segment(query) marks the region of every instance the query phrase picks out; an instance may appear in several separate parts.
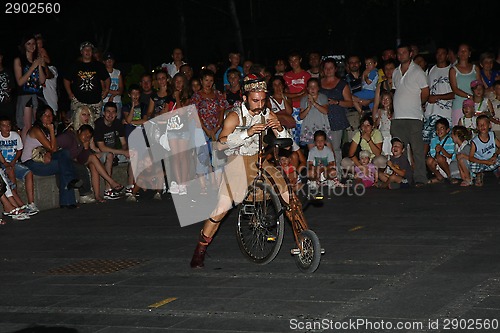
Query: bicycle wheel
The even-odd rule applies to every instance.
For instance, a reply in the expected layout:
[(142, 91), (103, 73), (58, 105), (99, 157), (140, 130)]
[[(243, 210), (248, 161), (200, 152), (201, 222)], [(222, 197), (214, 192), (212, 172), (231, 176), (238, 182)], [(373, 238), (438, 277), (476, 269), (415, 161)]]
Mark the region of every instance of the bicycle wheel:
[(250, 261), (260, 264), (266, 264), (270, 262), (275, 258), (279, 251), (283, 241), (284, 229), (284, 216), (281, 203), (277, 195), (270, 185), (263, 183), (258, 183), (250, 186), (244, 201), (240, 204), (236, 232), (237, 240), (239, 247), (242, 252)]
[(316, 271), (320, 263), (321, 255), (321, 247), (319, 239), (313, 230), (304, 230), (298, 235), (302, 250), (295, 256), (296, 263), (300, 270), (306, 273), (312, 273)]

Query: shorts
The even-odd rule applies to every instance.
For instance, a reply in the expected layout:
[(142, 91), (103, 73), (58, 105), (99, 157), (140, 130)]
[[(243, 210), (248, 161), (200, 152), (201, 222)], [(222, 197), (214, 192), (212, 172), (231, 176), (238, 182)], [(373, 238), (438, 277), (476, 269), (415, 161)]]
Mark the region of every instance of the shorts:
[(32, 116), (32, 123), (33, 123), (35, 116), (36, 111), (39, 105), (47, 104), (44, 98), (35, 94), (28, 95), (20, 95), (17, 97), (16, 114), (16, 121), (18, 128), (22, 128), (25, 126), (24, 121), (24, 113), (26, 107), (30, 107), (33, 109)]
[(26, 166), (22, 164), (18, 163), (16, 163), (14, 169), (14, 171), (16, 179), (22, 180), (24, 181), (27, 174), (31, 172), (31, 170)]
[(76, 155), (76, 160), (79, 164), (84, 165), (88, 162), (89, 157), (93, 154), (91, 150), (89, 149), (83, 149), (77, 157)]
[[(257, 159), (257, 155), (251, 156), (232, 156), (228, 157), (228, 164), (225, 166), (219, 193), (220, 196), (225, 196), (230, 198), (236, 203), (242, 202), (249, 186), (253, 181), (257, 173), (258, 169), (256, 165)], [(277, 194), (284, 193), (288, 190), (286, 182), (279, 170), (267, 161), (264, 161), (264, 169), (270, 176), (273, 180), (275, 184), (268, 184), (272, 186)]]

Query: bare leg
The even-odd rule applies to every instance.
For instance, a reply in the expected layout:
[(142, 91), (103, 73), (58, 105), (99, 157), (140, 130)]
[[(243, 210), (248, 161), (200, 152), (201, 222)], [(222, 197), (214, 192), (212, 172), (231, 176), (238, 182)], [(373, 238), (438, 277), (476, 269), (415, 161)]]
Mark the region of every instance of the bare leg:
[[(113, 165), (114, 154), (112, 153), (108, 153), (106, 154), (105, 165), (105, 169), (109, 176), (110, 175), (111, 177), (112, 173)], [(106, 180), (105, 185), (105, 189), (107, 189), (111, 188), (111, 186)]]
[(120, 185), (120, 184), (115, 181), (107, 172), (105, 168), (100, 161), (95, 155), (90, 155), (88, 162), (87, 162), (89, 166), (92, 165), (96, 170), (98, 174), (99, 175), (106, 181), (106, 185), (112, 188), (114, 188)]
[(21, 132), (21, 137), (23, 140), (24, 141), (26, 137), (27, 133), (32, 126), (33, 112), (33, 111), (32, 107), (25, 107), (24, 109), (23, 118), (24, 124), (23, 128)]
[(34, 201), (34, 181), (33, 174), (34, 173), (30, 172), (26, 174), (25, 179), (25, 184), (26, 194), (28, 201), (28, 203), (33, 203)]
[(89, 164), (88, 166), (90, 170), (91, 174), (91, 180), (95, 198), (98, 201), (102, 201), (103, 199), (101, 196), (100, 183), (100, 179), (99, 174), (97, 170), (93, 164)]

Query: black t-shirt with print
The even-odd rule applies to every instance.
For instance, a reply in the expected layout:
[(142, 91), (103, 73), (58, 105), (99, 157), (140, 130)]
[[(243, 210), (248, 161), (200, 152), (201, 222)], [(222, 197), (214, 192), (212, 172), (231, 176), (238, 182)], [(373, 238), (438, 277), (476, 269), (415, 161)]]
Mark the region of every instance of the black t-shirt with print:
[(71, 82), (71, 89), (78, 101), (87, 104), (94, 104), (99, 103), (102, 99), (102, 86), (101, 82), (109, 78), (109, 74), (106, 69), (103, 63), (95, 61), (88, 62), (90, 63), (77, 62), (69, 72), (63, 77)]
[(121, 120), (115, 119), (111, 126), (107, 126), (104, 121), (103, 116), (95, 121), (94, 138), (94, 142), (104, 142), (105, 146), (114, 149), (120, 148), (119, 144), (120, 142), (120, 137), (125, 137), (125, 130)]

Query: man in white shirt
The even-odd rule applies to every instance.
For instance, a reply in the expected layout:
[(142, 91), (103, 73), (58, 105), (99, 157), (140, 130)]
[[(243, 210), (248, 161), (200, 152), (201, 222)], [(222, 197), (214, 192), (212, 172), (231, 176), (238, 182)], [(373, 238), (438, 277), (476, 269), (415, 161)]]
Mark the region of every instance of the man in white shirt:
[(392, 137), (399, 137), (402, 141), (410, 144), (412, 152), (413, 161), (415, 186), (420, 187), (427, 183), (426, 168), (424, 150), (424, 143), (422, 134), (424, 113), (423, 106), (426, 102), (429, 96), (429, 88), (426, 76), (423, 70), (412, 61), (412, 51), (410, 45), (400, 45), (397, 49), (397, 57), (400, 64), (393, 73), (393, 89), (395, 89), (394, 99), (393, 103), (394, 107), (394, 114), (391, 123), (391, 133)]
[(171, 55), (173, 60), (171, 63), (164, 63), (160, 66), (163, 68), (167, 68), (166, 69), (171, 78), (172, 77), (179, 72), (181, 66), (186, 63), (183, 60), (183, 53), (182, 49), (177, 47), (178, 48), (174, 48)]

